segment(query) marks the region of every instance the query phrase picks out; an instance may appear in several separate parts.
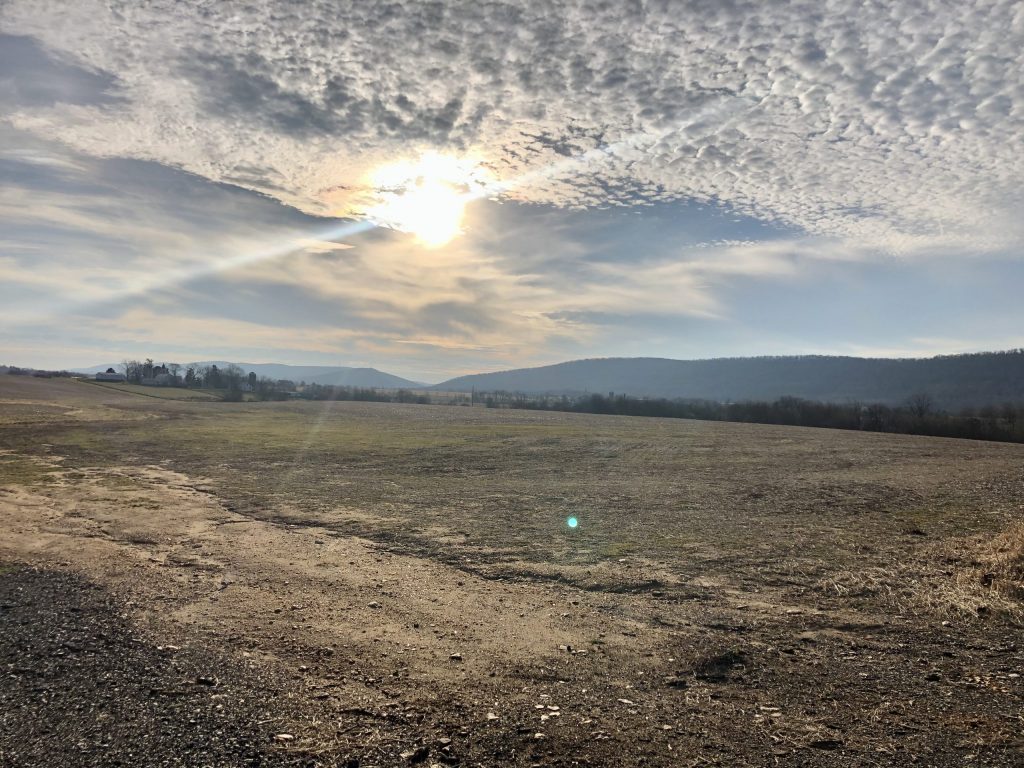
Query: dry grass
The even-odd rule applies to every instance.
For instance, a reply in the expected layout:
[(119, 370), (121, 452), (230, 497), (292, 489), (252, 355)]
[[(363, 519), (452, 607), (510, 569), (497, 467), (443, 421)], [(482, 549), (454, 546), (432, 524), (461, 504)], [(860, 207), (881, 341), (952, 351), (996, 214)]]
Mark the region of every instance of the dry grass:
[(190, 401), (218, 401), (222, 399), (222, 393), (216, 390), (202, 389), (188, 389), (172, 387), (158, 387), (124, 383), (97, 382), (89, 379), (80, 379), (80, 383), (112, 391), (160, 399)]
[(898, 614), (927, 612), (943, 617), (981, 619), (996, 617), (1024, 626), (1024, 523), (1015, 523), (994, 537), (973, 537), (949, 540), (923, 549), (919, 556), (889, 567), (876, 567), (836, 573), (818, 583), (819, 590), (845, 598), (870, 598)]
[(996, 615), (1024, 625), (1024, 524), (1018, 522), (1011, 525), (994, 537), (975, 536), (965, 540), (949, 542), (943, 548), (946, 562), (953, 566), (951, 577), (947, 576), (945, 583), (923, 597), (928, 601), (948, 606), (961, 615), (972, 615), (984, 618)]
[(1019, 522), (1010, 526), (978, 549), (976, 565), (960, 575), (969, 581), (975, 581), (990, 592), (1020, 603), (1024, 603), (1024, 522)]
[[(454, 407), (345, 402), (195, 403), (144, 397), (89, 383), (0, 377), (0, 443), (9, 453), (0, 459), (0, 483), (38, 485), (51, 476), (25, 460), (63, 457), (61, 481), (72, 483), (76, 468), (159, 465), (193, 477), (238, 512), (259, 519), (321, 525), (419, 555), (500, 572), (627, 588), (656, 579), (666, 584), (741, 584), (780, 590), (780, 599), (799, 601), (812, 584), (830, 609), (927, 617), (1024, 617), (1021, 571), (1022, 525), (1000, 531), (1024, 506), (1019, 476), (1024, 446), (785, 427)], [(563, 521), (577, 516), (580, 526), (570, 532)]]

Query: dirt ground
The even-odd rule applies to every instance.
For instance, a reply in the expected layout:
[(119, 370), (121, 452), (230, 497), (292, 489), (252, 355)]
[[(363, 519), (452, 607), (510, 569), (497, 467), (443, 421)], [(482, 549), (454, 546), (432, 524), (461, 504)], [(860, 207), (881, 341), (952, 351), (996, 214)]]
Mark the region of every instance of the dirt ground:
[(1024, 633), (1018, 584), (988, 558), (997, 535), (1024, 517), (1024, 446), (796, 428), (435, 406), (345, 403), (226, 403), (152, 398), (78, 382), (4, 376), (0, 386), (0, 766), (287, 765), (322, 766), (995, 765), (1024, 765)]

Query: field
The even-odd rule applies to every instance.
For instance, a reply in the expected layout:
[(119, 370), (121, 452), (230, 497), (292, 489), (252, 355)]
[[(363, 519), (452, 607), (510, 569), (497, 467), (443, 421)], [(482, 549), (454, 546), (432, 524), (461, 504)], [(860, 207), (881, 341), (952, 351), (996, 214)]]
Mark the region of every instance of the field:
[(82, 379), (80, 384), (109, 389), (114, 391), (156, 398), (180, 400), (200, 400), (204, 401), (221, 400), (221, 396), (214, 390), (208, 390), (200, 389), (145, 386), (128, 383), (102, 382)]
[(173, 400), (79, 381), (0, 377), (0, 660), (0, 766), (101, 765), (531, 766), (786, 765), (1024, 765), (1024, 623), (1024, 446), (801, 428), (439, 406), (325, 402), (237, 403)]

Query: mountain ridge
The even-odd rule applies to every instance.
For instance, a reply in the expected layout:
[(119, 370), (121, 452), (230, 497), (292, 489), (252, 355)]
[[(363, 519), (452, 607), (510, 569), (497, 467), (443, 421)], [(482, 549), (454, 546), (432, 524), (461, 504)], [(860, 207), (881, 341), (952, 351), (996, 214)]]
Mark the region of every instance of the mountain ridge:
[[(517, 368), (455, 377), (430, 386), (375, 369), (340, 366), (305, 366), (270, 363), (235, 363), (247, 373), (329, 386), (469, 392), (501, 391), (531, 395), (624, 394), (639, 397), (711, 400), (721, 402), (774, 400), (787, 395), (817, 401), (900, 404), (917, 395), (928, 395), (937, 406), (948, 408), (977, 407), (1024, 401), (1024, 349), (995, 352), (979, 352), (921, 358), (893, 358), (829, 355), (728, 357), (688, 360), (654, 357), (617, 357), (587, 358), (527, 368)], [(229, 361), (199, 361), (188, 366), (229, 365)], [(107, 369), (105, 365), (80, 370), (90, 374)]]
[(719, 401), (770, 400), (788, 396), (824, 401), (854, 401), (898, 404), (916, 395), (927, 395), (941, 407), (983, 406), (1024, 400), (1024, 350), (1011, 350), (1003, 352), (983, 352), (920, 358), (870, 358), (820, 355), (740, 357), (681, 360), (666, 358), (590, 358), (547, 365), (456, 377), (435, 385), (432, 389), (454, 391), (503, 391), (534, 395), (572, 395), (613, 392), (635, 396), (677, 399), (703, 399)]

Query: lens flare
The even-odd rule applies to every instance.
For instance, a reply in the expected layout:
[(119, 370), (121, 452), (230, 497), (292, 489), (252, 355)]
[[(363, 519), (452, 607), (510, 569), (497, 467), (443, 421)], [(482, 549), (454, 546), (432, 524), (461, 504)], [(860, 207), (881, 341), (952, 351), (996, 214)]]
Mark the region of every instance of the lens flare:
[(578, 521), (576, 517), (569, 517), (566, 522), (569, 528), (575, 529), (578, 525)]

